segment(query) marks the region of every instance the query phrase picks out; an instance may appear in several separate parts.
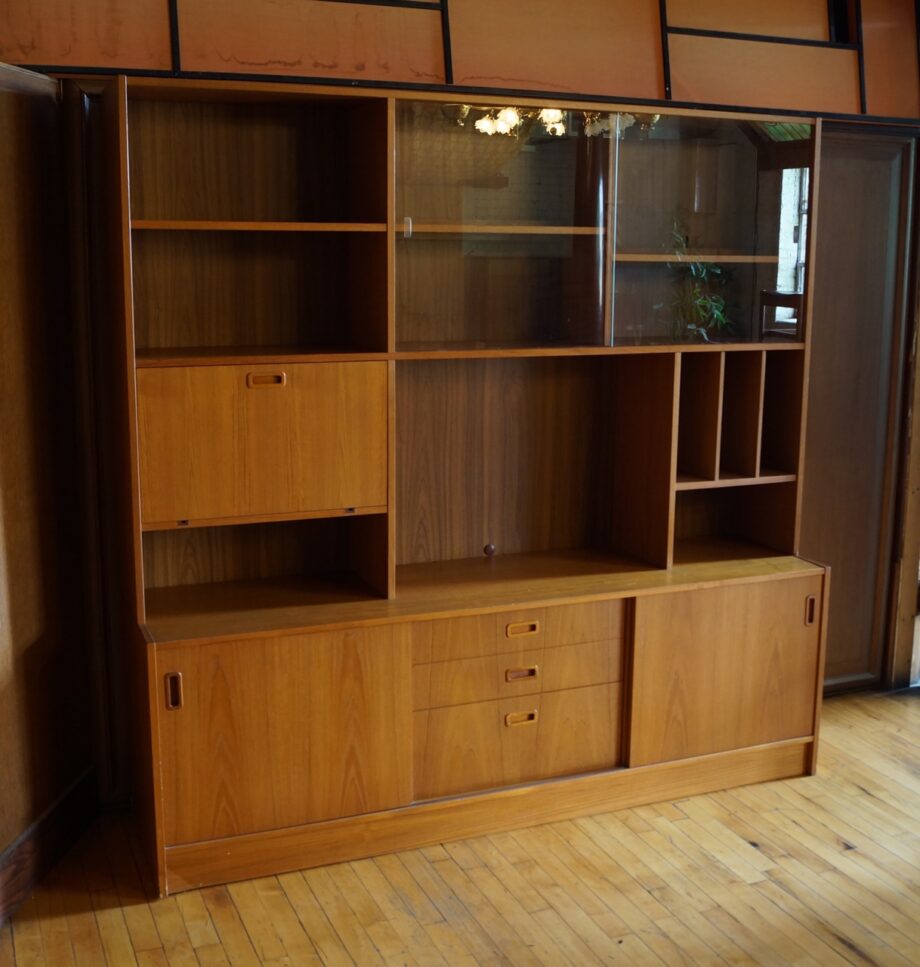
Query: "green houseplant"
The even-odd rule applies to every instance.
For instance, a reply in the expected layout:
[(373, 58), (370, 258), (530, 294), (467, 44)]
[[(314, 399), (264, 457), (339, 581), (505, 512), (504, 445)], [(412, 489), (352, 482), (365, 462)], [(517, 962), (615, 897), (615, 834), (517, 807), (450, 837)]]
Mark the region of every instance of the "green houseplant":
[(683, 226), (676, 220), (672, 230), (672, 244), (675, 260), (667, 264), (673, 274), (675, 293), (673, 301), (669, 304), (671, 335), (675, 341), (690, 341), (696, 339), (711, 341), (711, 337), (732, 332), (733, 324), (727, 313), (726, 300), (722, 292), (730, 281), (731, 271), (716, 263), (694, 259), (688, 252), (688, 236)]

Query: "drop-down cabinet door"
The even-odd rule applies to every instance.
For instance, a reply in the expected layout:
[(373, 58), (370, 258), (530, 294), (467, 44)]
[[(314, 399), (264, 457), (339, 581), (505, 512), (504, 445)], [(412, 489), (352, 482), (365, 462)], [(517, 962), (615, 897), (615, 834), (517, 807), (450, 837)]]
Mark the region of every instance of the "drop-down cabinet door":
[(821, 637), (823, 574), (816, 572), (802, 576), (637, 598), (635, 614), (629, 765), (639, 766), (813, 735)]
[(411, 643), (403, 625), (335, 632), (163, 646), (156, 657), (160, 696), (159, 726), (164, 828), (167, 845), (196, 842), (394, 808), (412, 801)]

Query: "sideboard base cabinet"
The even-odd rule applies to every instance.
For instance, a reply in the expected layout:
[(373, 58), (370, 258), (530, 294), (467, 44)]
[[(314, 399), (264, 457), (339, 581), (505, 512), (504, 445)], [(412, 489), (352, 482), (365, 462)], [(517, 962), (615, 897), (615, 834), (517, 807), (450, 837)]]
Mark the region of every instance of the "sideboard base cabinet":
[(827, 573), (793, 558), (765, 559), (761, 574), (701, 588), (689, 567), (686, 582), (635, 597), (618, 596), (572, 604), (543, 599), (511, 610), (457, 612), (451, 617), (414, 612), (382, 600), (365, 626), (203, 642), (148, 643), (155, 653), (159, 782), (160, 890), (164, 893), (362, 857), (740, 785), (807, 774), (814, 766)]

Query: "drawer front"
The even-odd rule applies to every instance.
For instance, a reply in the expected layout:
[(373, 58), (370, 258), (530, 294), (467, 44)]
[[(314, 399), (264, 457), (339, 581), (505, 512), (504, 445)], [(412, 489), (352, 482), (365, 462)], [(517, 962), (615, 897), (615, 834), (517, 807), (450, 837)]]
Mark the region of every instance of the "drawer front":
[(622, 679), (622, 639), (614, 639), (581, 644), (523, 650), (498, 655), (414, 665), (413, 671), (414, 709), (436, 708), (616, 682)]
[(384, 361), (277, 365), (181, 367), (139, 370), (137, 378), (141, 505), (143, 526), (173, 526), (179, 521), (217, 521), (234, 518), (384, 508), (387, 502), (387, 369)]
[(552, 693), (420, 711), (415, 712), (415, 764), (414, 799), (422, 800), (615, 767), (620, 761), (621, 684), (613, 683)]
[(417, 663), (448, 661), (506, 654), (517, 651), (622, 638), (624, 634), (624, 603), (621, 599), (590, 603), (526, 609), (413, 623), (413, 660)]

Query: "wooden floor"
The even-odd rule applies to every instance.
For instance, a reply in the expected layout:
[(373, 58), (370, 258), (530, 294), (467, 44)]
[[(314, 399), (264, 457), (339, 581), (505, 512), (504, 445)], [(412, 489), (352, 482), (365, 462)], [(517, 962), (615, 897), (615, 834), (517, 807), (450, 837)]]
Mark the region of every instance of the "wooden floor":
[(215, 888), (147, 903), (120, 821), (102, 820), (0, 933), (0, 967), (32, 965), (402, 964), (441, 965), (683, 964), (920, 965), (920, 689), (908, 693), (837, 698), (826, 702), (819, 776), (746, 788), (375, 859)]

